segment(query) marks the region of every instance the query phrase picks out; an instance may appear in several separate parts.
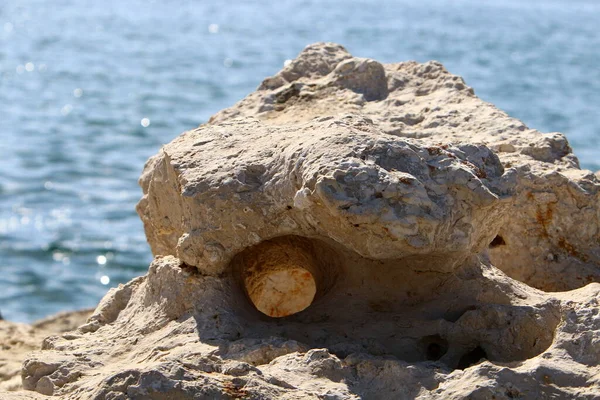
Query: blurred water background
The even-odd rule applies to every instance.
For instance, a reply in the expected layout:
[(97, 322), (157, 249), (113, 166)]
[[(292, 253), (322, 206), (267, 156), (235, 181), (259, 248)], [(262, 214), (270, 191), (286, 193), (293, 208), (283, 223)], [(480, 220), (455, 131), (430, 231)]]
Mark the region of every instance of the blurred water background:
[(255, 89), (263, 78), (273, 74), (310, 42), (335, 41), (345, 45), (353, 55), (374, 58), (383, 62), (440, 60), (452, 72), (463, 76), (480, 96), (541, 131), (564, 131), (586, 169), (600, 170), (600, 37), (598, 31), (600, 4), (595, 0), (501, 0), (375, 1), (363, 0), (195, 1), (173, 0), (152, 1), (0, 0), (0, 309), (6, 320), (29, 321), (63, 310), (94, 306), (107, 289), (145, 272), (152, 258), (134, 207), (141, 194), (137, 181), (146, 159), (182, 131), (193, 128)]

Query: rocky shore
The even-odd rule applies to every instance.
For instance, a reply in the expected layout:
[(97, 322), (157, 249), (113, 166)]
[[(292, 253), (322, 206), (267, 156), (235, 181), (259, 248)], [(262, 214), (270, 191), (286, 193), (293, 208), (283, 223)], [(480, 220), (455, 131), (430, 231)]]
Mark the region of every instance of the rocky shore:
[(476, 97), (472, 88), (437, 62), (382, 64), (374, 60), (354, 57), (338, 44), (320, 43), (308, 46), (298, 57), (239, 103), (214, 115), (209, 122), (179, 136), (148, 161), (139, 182), (144, 193), (137, 208), (155, 257), (147, 274), (109, 291), (86, 322), (73, 320), (58, 331), (1, 322), (0, 399), (56, 398), (71, 399), (492, 399), (599, 398), (600, 386), (600, 177), (581, 168), (566, 139), (561, 133), (540, 133)]
[(21, 378), (21, 367), (28, 353), (40, 349), (42, 341), (49, 336), (63, 334), (76, 329), (87, 321), (93, 310), (83, 310), (73, 312), (65, 312), (30, 324), (14, 323), (0, 319), (0, 394), (4, 391), (14, 391), (22, 389)]

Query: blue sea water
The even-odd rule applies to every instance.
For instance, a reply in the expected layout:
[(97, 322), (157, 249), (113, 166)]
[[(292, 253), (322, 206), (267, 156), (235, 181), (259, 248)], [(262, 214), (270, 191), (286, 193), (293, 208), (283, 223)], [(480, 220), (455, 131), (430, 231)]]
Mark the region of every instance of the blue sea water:
[(71, 0), (0, 0), (0, 311), (7, 320), (30, 321), (58, 311), (94, 306), (109, 288), (145, 272), (152, 257), (134, 207), (142, 192), (136, 183), (146, 159), (181, 132), (194, 127), (255, 89), (263, 78), (276, 72), (308, 44), (319, 40), (343, 43), (353, 55), (374, 58), (383, 62), (440, 60), (451, 72), (462, 75), (479, 96), (543, 132), (560, 131), (566, 134), (585, 168), (600, 170), (600, 3), (595, 0), (439, 0), (435, 1), (391, 0), (296, 0), (263, 1), (105, 0), (100, 2)]

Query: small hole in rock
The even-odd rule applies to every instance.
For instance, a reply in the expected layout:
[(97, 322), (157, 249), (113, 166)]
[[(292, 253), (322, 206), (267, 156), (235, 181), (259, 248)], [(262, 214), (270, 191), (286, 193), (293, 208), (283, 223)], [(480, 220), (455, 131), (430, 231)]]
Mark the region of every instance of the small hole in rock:
[(503, 236), (497, 235), (492, 241), (489, 245), (490, 248), (493, 248), (501, 246), (506, 245), (506, 243), (502, 237)]
[(458, 363), (456, 368), (463, 370), (473, 365), (478, 363), (482, 359), (487, 359), (487, 354), (484, 349), (478, 346), (472, 350), (461, 357)]
[(198, 269), (195, 267), (188, 264), (184, 262), (181, 262), (179, 266), (181, 269), (185, 271), (191, 275), (198, 275), (200, 274)]
[(436, 361), (440, 359), (448, 350), (448, 342), (439, 335), (432, 335), (421, 338), (422, 346), (423, 344), (426, 359), (432, 361)]
[(435, 361), (440, 359), (443, 353), (442, 354), (442, 349), (440, 345), (436, 343), (432, 343), (428, 345), (427, 350), (427, 359)]

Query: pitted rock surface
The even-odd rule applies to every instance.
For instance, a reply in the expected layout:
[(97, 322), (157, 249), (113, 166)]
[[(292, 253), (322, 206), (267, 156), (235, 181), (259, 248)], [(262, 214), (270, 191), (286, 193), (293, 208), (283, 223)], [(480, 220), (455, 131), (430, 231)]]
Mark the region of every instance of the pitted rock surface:
[[(511, 211), (504, 216), (497, 243), (503, 243), (490, 249), (490, 256), (494, 264), (512, 277), (540, 289), (548, 291), (570, 290), (600, 279), (600, 214), (598, 204), (600, 200), (600, 179), (592, 172), (579, 169), (579, 164), (565, 136), (559, 133), (542, 134), (478, 98), (461, 77), (450, 74), (440, 63), (433, 61), (421, 64), (412, 61), (383, 65), (385, 77), (367, 74), (365, 67), (355, 73), (353, 80), (361, 83), (348, 88), (339, 84), (341, 64), (366, 65), (368, 61), (354, 58), (341, 46), (329, 43), (309, 46), (289, 65), (276, 75), (265, 80), (259, 89), (232, 107), (215, 114), (208, 123), (217, 124), (235, 117), (255, 117), (268, 124), (287, 126), (317, 117), (354, 114), (370, 119), (380, 130), (392, 136), (417, 139), (421, 146), (446, 146), (452, 144), (485, 145), (497, 155), (506, 170), (512, 169), (518, 177)], [(368, 85), (379, 87), (383, 81), (387, 82), (387, 96), (376, 100), (368, 99), (362, 94)], [(318, 57), (323, 67), (317, 71), (300, 67)], [(369, 59), (369, 64), (378, 62)]]
[[(29, 355), (22, 367), (24, 389), (70, 399), (432, 399), (597, 398), (600, 391), (600, 282), (599, 180), (593, 172), (581, 170), (563, 134), (541, 134), (476, 97), (472, 89), (437, 62), (384, 64), (351, 55), (339, 44), (321, 43), (307, 47), (295, 60), (236, 105), (213, 116), (209, 122), (178, 137), (148, 161), (140, 181), (145, 195), (137, 207), (155, 257), (148, 274), (110, 291), (87, 322), (76, 331), (45, 339), (42, 350)], [(265, 291), (262, 278), (295, 261), (309, 272), (316, 285), (313, 303), (300, 313), (273, 319), (255, 308), (248, 290)]]
[(233, 276), (217, 277), (202, 274), (171, 256), (156, 258), (148, 275), (110, 292), (87, 324), (71, 334), (47, 338), (42, 351), (30, 354), (23, 367), (24, 388), (69, 399), (195, 399), (199, 398), (374, 399), (405, 398), (430, 399), (495, 398), (596, 398), (599, 386), (598, 306), (600, 283), (564, 293), (543, 293), (511, 279), (479, 257), (471, 258), (453, 273), (404, 272), (392, 262), (369, 261), (371, 267), (380, 266), (377, 273), (354, 269), (368, 262), (356, 255), (342, 260), (350, 275), (305, 311), (283, 319), (268, 318), (254, 309), (240, 290), (239, 283)]
[(155, 254), (172, 255), (208, 274), (222, 274), (235, 254), (248, 247), (272, 238), (287, 235), (328, 238), (344, 244), (349, 250), (369, 258), (384, 260), (413, 257), (414, 269), (449, 271), (469, 255), (480, 251), (487, 246), (501, 225), (501, 216), (509, 210), (516, 175), (511, 171), (505, 172), (497, 156), (483, 145), (429, 146), (384, 134), (368, 119), (348, 116), (344, 118), (323, 118), (284, 127), (267, 125), (253, 118), (234, 120), (222, 125), (206, 125), (184, 134), (163, 148), (142, 177), (142, 185), (146, 193), (138, 208)]

